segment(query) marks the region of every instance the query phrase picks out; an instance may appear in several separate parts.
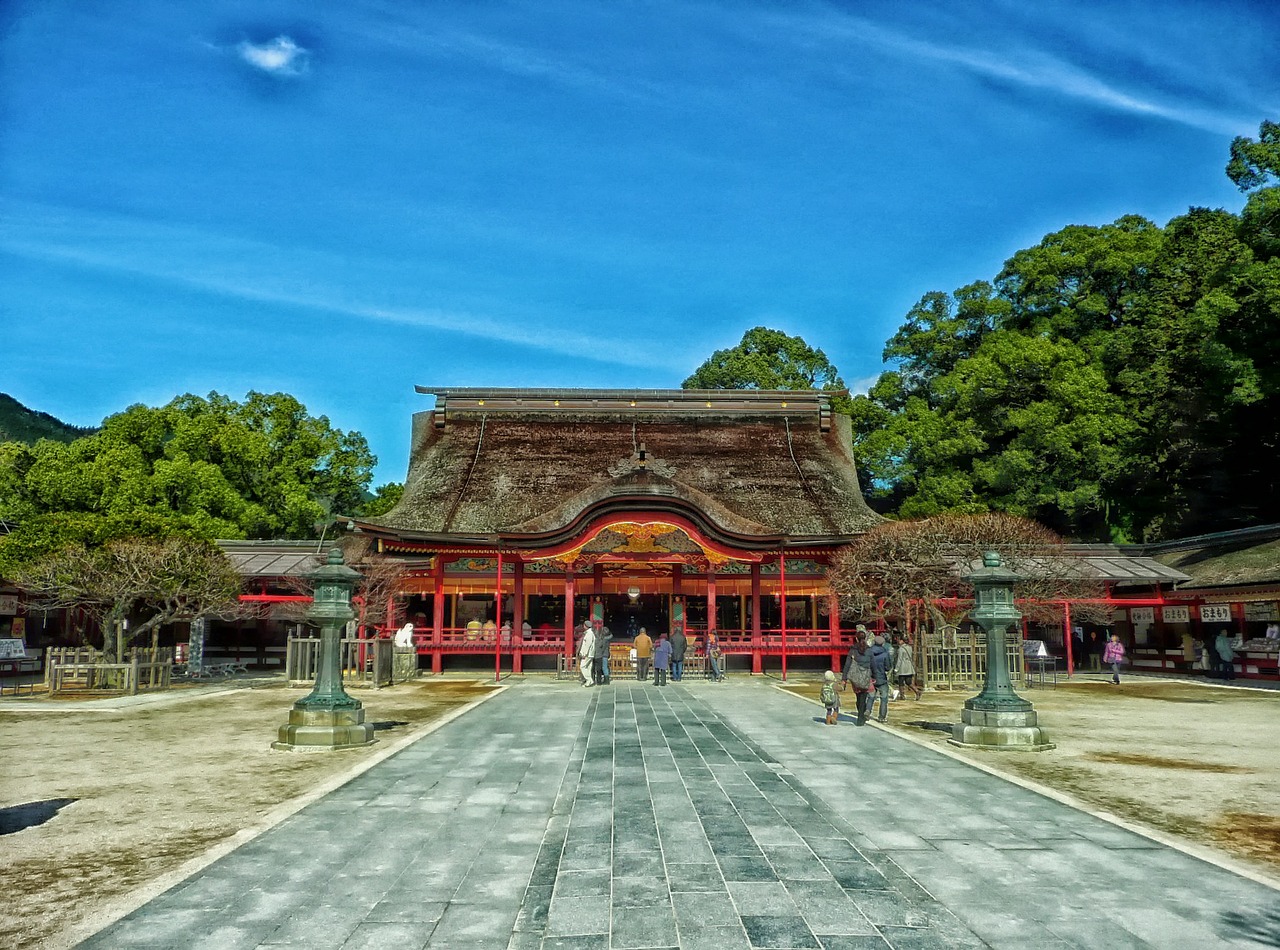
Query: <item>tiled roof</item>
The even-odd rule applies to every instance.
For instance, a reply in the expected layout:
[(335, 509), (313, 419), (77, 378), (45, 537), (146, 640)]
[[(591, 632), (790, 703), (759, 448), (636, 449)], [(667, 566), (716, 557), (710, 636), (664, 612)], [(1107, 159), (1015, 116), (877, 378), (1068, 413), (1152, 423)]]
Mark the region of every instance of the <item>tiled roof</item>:
[(279, 541), (263, 542), (241, 541), (218, 541), (219, 545), (241, 575), (245, 577), (298, 577), (315, 571), (321, 564), (326, 551), (317, 551), (317, 542), (311, 541), (297, 542)]

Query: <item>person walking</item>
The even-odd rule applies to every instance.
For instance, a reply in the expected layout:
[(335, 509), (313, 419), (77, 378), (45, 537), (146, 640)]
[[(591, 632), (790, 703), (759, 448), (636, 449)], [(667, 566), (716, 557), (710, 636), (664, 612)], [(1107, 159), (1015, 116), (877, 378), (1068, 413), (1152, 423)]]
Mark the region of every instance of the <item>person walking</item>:
[(682, 680), (683, 676), (684, 661), (688, 643), (682, 628), (682, 624), (677, 623), (670, 638), (671, 648), (671, 679), (678, 682)]
[(634, 648), (636, 652), (637, 680), (642, 681), (649, 679), (649, 670), (653, 649), (653, 641), (647, 633), (646, 628), (641, 626), (634, 640)]
[(1090, 631), (1088, 640), (1086, 644), (1086, 649), (1088, 654), (1089, 668), (1089, 672), (1101, 672), (1101, 656), (1104, 649), (1104, 643), (1100, 640), (1096, 630)]
[(707, 667), (707, 675), (715, 682), (721, 682), (724, 678), (722, 667), (723, 654), (716, 634), (709, 632), (706, 639), (705, 648)]
[(883, 635), (876, 635), (869, 651), (871, 674), (874, 690), (879, 699), (879, 711), (877, 719), (881, 724), (887, 722), (888, 699), (888, 672), (891, 661), (891, 655), (889, 650), (885, 645)]
[(1221, 675), (1224, 680), (1234, 680), (1235, 676), (1234, 662), (1235, 654), (1232, 638), (1229, 631), (1225, 628), (1220, 630), (1214, 645), (1220, 664)]
[(583, 633), (578, 652), (580, 672), (584, 686), (589, 687), (594, 685), (595, 678), (594, 674), (595, 660), (595, 637), (591, 620), (585, 620), (583, 626)]
[(860, 634), (855, 637), (848, 653), (842, 674), (843, 684), (852, 686), (854, 690), (857, 716), (856, 725), (865, 726), (870, 703), (871, 675), (870, 658), (865, 638)]
[(1119, 671), (1125, 660), (1125, 649), (1119, 638), (1118, 634), (1112, 633), (1110, 639), (1105, 646), (1102, 658), (1103, 662), (1109, 665), (1112, 671), (1112, 683), (1118, 685), (1120, 681)]
[(826, 709), (826, 725), (837, 725), (840, 706), (840, 698), (836, 686), (836, 679), (834, 671), (828, 669), (824, 674), (824, 683), (820, 692), (820, 698)]
[(654, 685), (659, 686), (666, 685), (672, 654), (672, 647), (665, 632), (660, 634), (658, 642), (654, 648), (653, 654), (654, 674)]
[(915, 684), (915, 679), (917, 672), (913, 657), (913, 647), (906, 633), (900, 633), (898, 637), (897, 653), (894, 664), (899, 689), (903, 699), (909, 690), (914, 692), (916, 701), (920, 700), (923, 688)]
[(594, 669), (597, 685), (604, 685), (609, 683), (610, 675), (609, 666), (612, 635), (608, 625), (601, 625), (595, 639), (595, 660)]

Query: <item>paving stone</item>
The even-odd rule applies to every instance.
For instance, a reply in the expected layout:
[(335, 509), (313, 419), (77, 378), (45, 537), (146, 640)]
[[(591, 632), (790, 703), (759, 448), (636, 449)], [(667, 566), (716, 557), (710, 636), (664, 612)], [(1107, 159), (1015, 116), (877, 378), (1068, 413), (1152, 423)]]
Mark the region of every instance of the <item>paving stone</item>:
[(779, 878), (773, 867), (762, 855), (754, 856), (718, 855), (717, 860), (724, 879), (730, 882), (753, 881), (775, 881)]
[(667, 903), (669, 899), (669, 891), (665, 877), (644, 876), (646, 877), (615, 877), (612, 881), (612, 902), (615, 909), (621, 907), (652, 906), (659, 903)]
[(669, 902), (663, 904), (640, 907), (614, 907), (611, 931), (611, 947), (621, 950), (628, 948), (638, 948), (679, 947), (679, 939), (674, 916), (671, 906)]
[(671, 892), (726, 892), (725, 881), (718, 865), (714, 863), (667, 863), (666, 870)]
[[(582, 691), (540, 680), (518, 685), (401, 751), (84, 943), (88, 948), (288, 948), (431, 947), (714, 948), (809, 946), (833, 950), (950, 947), (1274, 947), (1280, 921), (1270, 890), (878, 730), (813, 730), (809, 705), (762, 682), (744, 678), (714, 689), (699, 680), (666, 691), (622, 679), (606, 690)], [(852, 774), (876, 794), (850, 794)]]
[(671, 899), (674, 907), (677, 923), (682, 934), (689, 930), (696, 929), (731, 927), (741, 927), (740, 918), (735, 905), (726, 890), (719, 892), (695, 892), (671, 893)]
[(762, 948), (819, 948), (818, 942), (802, 917), (797, 916), (746, 916), (742, 918), (745, 930), (752, 946)]

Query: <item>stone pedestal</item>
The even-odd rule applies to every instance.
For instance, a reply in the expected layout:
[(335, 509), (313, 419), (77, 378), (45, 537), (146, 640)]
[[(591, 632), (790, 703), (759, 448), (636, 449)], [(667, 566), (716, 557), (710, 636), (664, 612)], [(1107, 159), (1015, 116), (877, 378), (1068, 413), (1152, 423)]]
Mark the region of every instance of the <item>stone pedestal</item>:
[(395, 683), (405, 682), (416, 678), (418, 670), (418, 657), (416, 648), (395, 646), (393, 657), (393, 671), (392, 678)]
[(299, 708), (295, 705), (289, 715), (289, 722), (279, 727), (278, 740), (272, 744), (272, 749), (290, 751), (333, 751), (363, 747), (375, 742), (373, 725), (365, 722), (364, 708), (312, 709)]
[(1045, 731), (1037, 725), (1037, 714), (1033, 709), (1017, 710), (987, 710), (971, 707), (967, 705), (962, 712), (962, 723), (953, 725), (950, 743), (957, 746), (1002, 751), (1045, 751), (1055, 748), (1055, 744), (1050, 742)]

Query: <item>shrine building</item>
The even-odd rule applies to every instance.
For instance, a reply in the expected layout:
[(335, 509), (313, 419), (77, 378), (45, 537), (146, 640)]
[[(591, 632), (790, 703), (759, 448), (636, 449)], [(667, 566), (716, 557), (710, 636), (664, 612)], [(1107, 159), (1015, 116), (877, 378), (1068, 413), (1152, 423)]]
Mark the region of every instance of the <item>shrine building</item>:
[(825, 575), (830, 559), (841, 546), (883, 519), (868, 508), (859, 489), (848, 418), (832, 411), (831, 392), (444, 388), (416, 387), (437, 400), (434, 409), (414, 414), (409, 472), (402, 502), (383, 517), (350, 520), (348, 527), (365, 535), (381, 555), (399, 560), (407, 574), (395, 606), (395, 624), (411, 621), (422, 664), (436, 672), (488, 662), (513, 671), (554, 667), (558, 656), (572, 657), (575, 628), (588, 617), (606, 623), (622, 642), (644, 627), (654, 636), (681, 623), (692, 641), (715, 632), (732, 667), (758, 673), (791, 659), (827, 669), (846, 652), (848, 637)]

